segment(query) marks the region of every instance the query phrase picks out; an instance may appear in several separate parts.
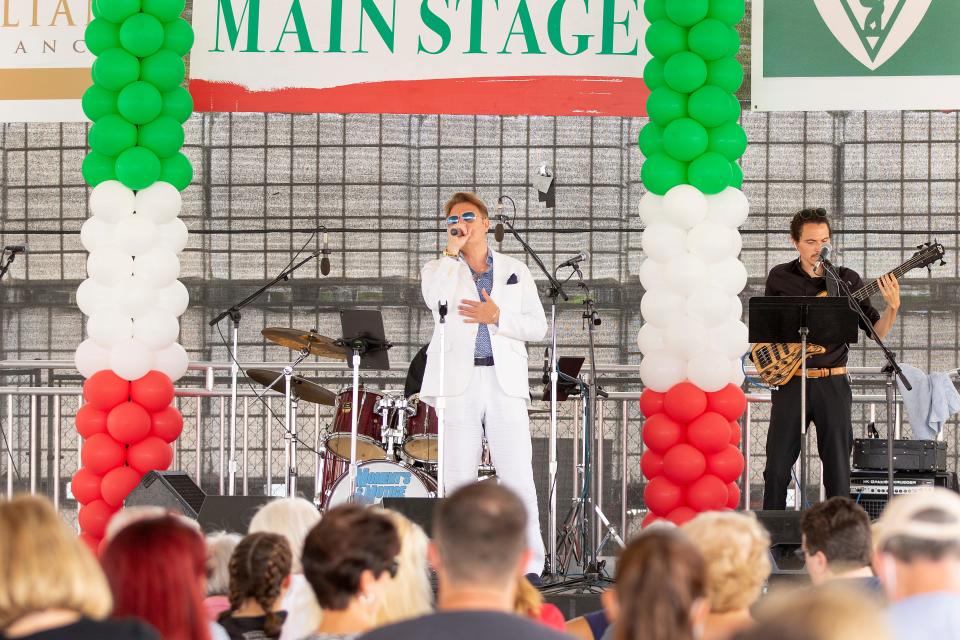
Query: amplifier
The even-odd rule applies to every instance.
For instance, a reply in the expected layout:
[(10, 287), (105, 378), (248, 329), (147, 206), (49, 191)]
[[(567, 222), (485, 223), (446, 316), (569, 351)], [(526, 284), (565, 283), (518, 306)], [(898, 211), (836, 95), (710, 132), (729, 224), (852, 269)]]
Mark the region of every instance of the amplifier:
[[(872, 519), (878, 518), (885, 507), (887, 502), (887, 471), (853, 471), (850, 477), (850, 494), (852, 499), (865, 509)], [(955, 473), (917, 473), (895, 472), (894, 479), (894, 494), (898, 495), (926, 491), (936, 487), (944, 487), (955, 492), (958, 490), (957, 477)]]
[[(893, 446), (893, 467), (895, 471), (926, 472), (946, 472), (947, 443), (927, 440), (895, 440)], [(875, 438), (855, 439), (853, 457), (853, 468), (860, 470), (887, 470), (887, 440)]]

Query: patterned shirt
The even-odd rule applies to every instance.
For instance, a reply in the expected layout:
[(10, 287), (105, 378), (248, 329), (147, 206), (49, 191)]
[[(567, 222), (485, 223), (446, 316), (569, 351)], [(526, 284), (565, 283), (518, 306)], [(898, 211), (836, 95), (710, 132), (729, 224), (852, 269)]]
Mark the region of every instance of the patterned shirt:
[[(493, 258), (491, 250), (488, 247), (487, 260), (487, 270), (479, 275), (470, 268), (471, 274), (475, 282), (477, 292), (481, 302), (485, 301), (480, 291), (485, 290), (490, 294), (493, 282)], [(487, 324), (479, 324), (475, 345), (475, 358), (484, 358), (493, 356), (489, 330)]]

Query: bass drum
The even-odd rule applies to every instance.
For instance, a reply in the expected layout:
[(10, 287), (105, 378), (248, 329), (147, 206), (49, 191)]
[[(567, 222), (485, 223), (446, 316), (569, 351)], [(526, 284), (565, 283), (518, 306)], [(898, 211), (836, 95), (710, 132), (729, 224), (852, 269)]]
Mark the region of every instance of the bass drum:
[[(356, 503), (367, 505), (380, 503), (384, 497), (411, 498), (421, 498), (434, 497), (436, 493), (436, 481), (426, 473), (405, 464), (384, 460), (374, 460), (357, 464)], [(326, 509), (350, 502), (350, 492), (349, 469), (326, 492), (324, 505)]]

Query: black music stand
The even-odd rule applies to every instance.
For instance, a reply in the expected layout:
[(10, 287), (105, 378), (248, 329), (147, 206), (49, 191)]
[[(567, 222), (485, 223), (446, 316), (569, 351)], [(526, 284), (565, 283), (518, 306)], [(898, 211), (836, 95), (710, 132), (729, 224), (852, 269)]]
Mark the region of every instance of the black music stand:
[(806, 353), (809, 341), (822, 345), (843, 343), (852, 344), (858, 342), (859, 336), (858, 316), (849, 306), (849, 301), (844, 297), (801, 297), (774, 296), (770, 297), (752, 297), (749, 301), (749, 333), (748, 338), (751, 343), (801, 343), (801, 401), (800, 422), (801, 444), (799, 488), (796, 505), (798, 511), (806, 501), (807, 467), (806, 463), (807, 397)]

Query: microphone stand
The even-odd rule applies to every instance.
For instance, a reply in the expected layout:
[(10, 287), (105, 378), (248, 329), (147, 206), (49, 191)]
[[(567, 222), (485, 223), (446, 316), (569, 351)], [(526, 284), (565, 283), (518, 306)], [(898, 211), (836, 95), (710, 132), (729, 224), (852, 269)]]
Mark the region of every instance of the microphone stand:
[(225, 318), (229, 316), (232, 321), (231, 358), (231, 384), (229, 438), (228, 486), (228, 495), (235, 496), (235, 485), (237, 465), (236, 460), (237, 395), (238, 386), (239, 360), (238, 345), (241, 316), (240, 310), (251, 303), (268, 290), (283, 281), (287, 281), (293, 273), (308, 262), (317, 258), (321, 252), (317, 251), (312, 253), (299, 262), (287, 268), (272, 280), (244, 299), (218, 314), (207, 324), (211, 327), (215, 326)]
[[(6, 274), (13, 262), (18, 252), (16, 251), (10, 251), (8, 256), (6, 254), (4, 261), (0, 265), (0, 281), (3, 277)], [(4, 249), (2, 253), (7, 254), (7, 249)]]

